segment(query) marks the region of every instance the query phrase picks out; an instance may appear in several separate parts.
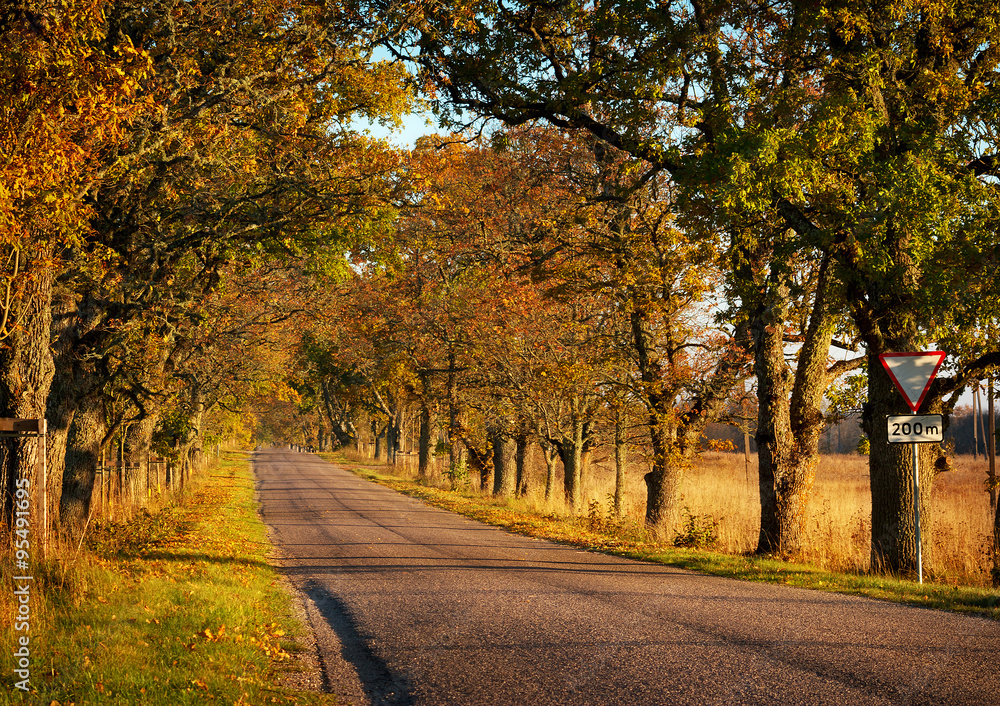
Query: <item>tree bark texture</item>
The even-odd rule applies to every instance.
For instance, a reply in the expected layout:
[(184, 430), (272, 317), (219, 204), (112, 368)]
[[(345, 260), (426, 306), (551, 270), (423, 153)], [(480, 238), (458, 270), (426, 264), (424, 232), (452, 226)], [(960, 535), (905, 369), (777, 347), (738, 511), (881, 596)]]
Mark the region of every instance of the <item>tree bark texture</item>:
[(627, 438), (626, 419), (623, 409), (619, 408), (616, 415), (615, 422), (614, 444), (615, 450), (615, 467), (616, 471), (614, 497), (614, 515), (621, 518), (624, 514), (624, 494), (627, 458)]
[(647, 491), (645, 521), (647, 525), (654, 529), (665, 530), (674, 519), (678, 499), (685, 470), (690, 461), (676, 444), (676, 431), (671, 425), (654, 418), (655, 413), (651, 413), (649, 422), (653, 462), (652, 470), (644, 475)]
[(374, 460), (378, 461), (382, 460), (383, 450), (385, 446), (384, 439), (387, 429), (387, 425), (380, 429), (377, 423), (373, 421), (372, 424), (372, 432), (374, 439)]
[(514, 496), (517, 488), (516, 447), (516, 441), (500, 427), (491, 428), (491, 443), (493, 451), (493, 495), (498, 497), (509, 498)]
[(580, 508), (582, 501), (582, 483), (584, 467), (585, 453), (589, 444), (588, 424), (584, 420), (575, 414), (570, 426), (570, 433), (550, 440), (557, 449), (563, 466), (564, 476), (564, 495), (567, 506), (573, 509)]
[(998, 503), (994, 513), (993, 538), (993, 556), (992, 579), (992, 585), (995, 587), (1000, 587), (1000, 503)]
[(324, 404), (323, 408), (326, 413), (330, 426), (331, 432), (336, 441), (338, 447), (358, 449), (358, 435), (357, 430), (350, 417), (351, 411), (347, 404), (337, 400), (331, 392), (328, 378), (323, 378), (321, 382), (323, 400)]
[(425, 478), (428, 476), (431, 463), (431, 444), (432, 418), (430, 406), (425, 401), (421, 401), (419, 421), (418, 466), (418, 477)]
[(768, 288), (767, 299), (756, 315), (751, 326), (755, 353), (755, 371), (758, 382), (758, 422), (756, 440), (758, 446), (761, 522), (756, 553), (796, 554), (804, 550), (807, 510), (819, 457), (819, 439), (825, 423), (821, 409), (823, 395), (829, 382), (827, 363), (833, 331), (826, 302), (829, 286), (828, 267), (826, 261), (821, 267), (810, 319), (794, 372), (785, 361), (785, 330), (790, 306), (789, 287), (783, 282), (772, 282)]
[[(912, 481), (912, 449), (909, 443), (889, 443), (886, 418), (891, 415), (912, 414), (878, 359), (878, 352), (868, 353), (869, 389), (868, 402), (863, 413), (862, 424), (870, 442), (869, 466), (871, 479), (872, 513), (871, 561), (873, 570), (908, 573), (916, 572), (916, 546), (914, 513), (915, 503)], [(931, 494), (936, 456), (928, 444), (917, 444), (920, 472), (921, 534), (924, 562), (928, 561), (932, 544)]]
[(158, 420), (158, 416), (150, 416), (129, 425), (125, 433), (126, 463), (127, 485), (128, 498), (133, 507), (144, 507), (147, 503), (150, 488), (148, 463), (151, 454), (152, 436)]
[(647, 419), (652, 453), (652, 468), (644, 477), (647, 491), (645, 521), (652, 528), (663, 530), (673, 521), (685, 468), (686, 451), (679, 443), (676, 415), (673, 403), (674, 395), (665, 378), (666, 373), (656, 351), (655, 338), (650, 321), (650, 312), (643, 307), (636, 306), (631, 313), (630, 319), (633, 342), (637, 355), (637, 359), (644, 400), (649, 411)]
[(517, 435), (515, 439), (516, 492), (518, 496), (522, 497), (528, 494), (529, 487), (529, 477), (527, 467), (527, 456), (529, 448), (529, 437), (527, 432), (522, 429)]
[[(39, 269), (22, 273), (27, 283), (22, 293), (12, 304), (6, 339), (0, 344), (0, 417), (23, 419), (45, 419), (46, 402), (54, 373), (54, 366), (49, 347), (51, 320), (52, 276), (47, 270)], [(28, 479), (31, 488), (33, 523), (41, 527), (42, 482), (39, 477), (41, 441), (37, 436), (16, 438), (0, 438), (0, 491), (3, 495), (2, 526), (10, 529), (14, 517), (16, 484), (19, 479)]]
[(543, 454), (546, 466), (545, 500), (551, 500), (555, 491), (557, 472), (558, 450), (554, 444), (543, 441), (542, 445), (543, 449)]
[(111, 519), (115, 491), (105, 468), (101, 477), (97, 476), (102, 459), (102, 443), (106, 434), (105, 413), (98, 402), (79, 407), (75, 414), (67, 436), (67, 443), (65, 456), (66, 464), (63, 483), (60, 512), (63, 527), (75, 534), (82, 529), (91, 515), (96, 494), (98, 502), (104, 505), (97, 509), (106, 517)]

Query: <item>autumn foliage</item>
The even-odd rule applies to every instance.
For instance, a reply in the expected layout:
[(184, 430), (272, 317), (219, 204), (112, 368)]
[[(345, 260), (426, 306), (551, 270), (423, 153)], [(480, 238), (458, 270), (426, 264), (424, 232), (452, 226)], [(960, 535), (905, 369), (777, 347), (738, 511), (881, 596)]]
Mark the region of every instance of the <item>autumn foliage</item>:
[[(231, 434), (316, 447), (373, 442), (376, 455), (393, 459), (409, 419), (418, 427), (420, 473), (430, 474), (437, 453), (450, 479), (503, 497), (528, 491), (524, 459), (537, 444), (547, 462), (546, 494), (582, 511), (581, 488), (596, 448), (613, 446), (619, 468), (630, 443), (646, 450), (644, 521), (656, 532), (671, 531), (683, 485), (710, 423), (751, 416), (760, 453), (760, 553), (797, 553), (824, 427), (836, 416), (826, 394), (844, 373), (866, 371), (862, 422), (871, 444), (873, 563), (909, 571), (917, 550), (911, 511), (930, 507), (934, 473), (948, 466), (945, 450), (922, 450), (925, 490), (914, 498), (904, 451), (888, 444), (879, 424), (902, 405), (874, 361), (881, 352), (941, 347), (951, 355), (923, 410), (949, 415), (968, 386), (995, 374), (997, 321), (996, 8), (988, 3), (897, 2), (879, 9), (848, 3), (607, 3), (379, 2), (58, 0), (41, 9), (13, 6), (0, 19), (0, 415), (48, 420), (47, 514), (73, 533), (90, 517), (101, 460), (118, 447), (124, 488), (127, 462), (157, 451), (179, 465), (182, 484), (212, 443)], [(401, 150), (357, 131), (355, 117), (393, 125), (417, 91), (450, 131)], [(34, 473), (41, 447), (28, 440), (0, 453), (7, 520), (14, 481)]]

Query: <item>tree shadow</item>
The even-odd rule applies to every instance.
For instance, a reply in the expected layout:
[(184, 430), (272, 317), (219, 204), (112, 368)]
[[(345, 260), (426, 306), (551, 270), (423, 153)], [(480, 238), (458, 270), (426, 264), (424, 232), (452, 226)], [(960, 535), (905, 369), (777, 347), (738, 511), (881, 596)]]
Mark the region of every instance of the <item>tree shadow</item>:
[[(341, 657), (353, 667), (372, 706), (411, 706), (414, 702), (411, 687), (404, 678), (393, 674), (386, 663), (369, 647), (369, 640), (360, 630), (345, 604), (316, 581), (310, 580), (303, 585), (301, 590), (316, 607), (319, 613), (336, 635), (341, 647)], [(324, 666), (324, 686), (328, 692), (331, 686)]]

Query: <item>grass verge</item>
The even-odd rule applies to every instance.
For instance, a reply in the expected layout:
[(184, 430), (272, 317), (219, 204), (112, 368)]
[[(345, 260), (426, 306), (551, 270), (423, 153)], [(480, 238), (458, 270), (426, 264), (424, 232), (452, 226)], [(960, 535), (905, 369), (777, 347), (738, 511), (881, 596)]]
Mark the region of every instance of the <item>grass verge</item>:
[(290, 599), (268, 559), (269, 547), (264, 527), (257, 516), (252, 476), (244, 453), (224, 453), (221, 462), (203, 477), (182, 503), (152, 514), (144, 513), (128, 523), (95, 528), (81, 554), (74, 547), (63, 550), (59, 557), (33, 567), (30, 644), (30, 693), (15, 687), (14, 641), (11, 561), (3, 564), (1, 687), (3, 703), (86, 704), (327, 704), (336, 703), (334, 696), (279, 687), (282, 674), (293, 667), (304, 629), (293, 616)]
[(445, 490), (376, 472), (373, 468), (324, 453), (329, 460), (337, 461), (359, 476), (430, 504), (519, 534), (553, 541), (589, 550), (660, 563), (710, 574), (742, 580), (757, 581), (861, 596), (980, 616), (1000, 621), (1000, 591), (987, 588), (916, 582), (886, 575), (840, 573), (777, 558), (740, 554), (727, 554), (704, 549), (678, 547), (666, 542), (650, 540), (642, 529), (603, 515), (592, 508), (588, 515), (574, 517), (536, 514), (517, 508), (515, 502), (489, 498), (466, 492)]

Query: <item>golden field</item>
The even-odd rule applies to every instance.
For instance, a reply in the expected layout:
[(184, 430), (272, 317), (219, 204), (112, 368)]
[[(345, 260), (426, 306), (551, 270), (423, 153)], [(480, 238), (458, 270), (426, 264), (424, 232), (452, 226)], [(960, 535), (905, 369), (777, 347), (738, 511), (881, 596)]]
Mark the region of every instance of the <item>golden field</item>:
[[(984, 484), (987, 461), (981, 457), (957, 456), (951, 458), (954, 470), (937, 475), (933, 490), (934, 505), (932, 517), (923, 519), (923, 528), (933, 539), (933, 550), (924, 554), (925, 576), (936, 581), (964, 585), (988, 585), (993, 518)], [(864, 572), (869, 569), (871, 504), (867, 458), (856, 454), (823, 455), (818, 466), (807, 523), (808, 547), (799, 559), (833, 571)], [(759, 505), (756, 458), (753, 454), (747, 463), (742, 453), (706, 452), (683, 479), (680, 524), (685, 512), (698, 517), (701, 523), (717, 522), (717, 549), (734, 554), (750, 552), (755, 548), (759, 526)], [(614, 472), (611, 460), (599, 453), (585, 474), (583, 514), (599, 512), (609, 516), (614, 490)], [(560, 486), (551, 501), (544, 501), (544, 464), (536, 453), (530, 468), (531, 483), (528, 498), (512, 501), (521, 508), (547, 514), (564, 514)], [(646, 489), (641, 476), (647, 471), (638, 454), (631, 455), (625, 495), (625, 515), (636, 524), (641, 524)], [(403, 456), (396, 469), (403, 475), (413, 477), (413, 456)], [(435, 472), (437, 483), (444, 488), (449, 484)], [(474, 488), (477, 480), (472, 477), (469, 484)]]

